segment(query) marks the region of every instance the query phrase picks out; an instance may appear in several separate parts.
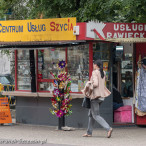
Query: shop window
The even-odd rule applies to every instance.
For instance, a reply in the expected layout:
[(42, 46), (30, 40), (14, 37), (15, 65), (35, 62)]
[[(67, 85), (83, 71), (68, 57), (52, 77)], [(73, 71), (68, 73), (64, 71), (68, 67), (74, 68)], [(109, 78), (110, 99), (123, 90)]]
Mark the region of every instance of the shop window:
[(110, 73), (109, 67), (110, 53), (110, 43), (107, 43), (103, 42), (105, 43), (101, 42), (97, 42), (99, 43), (94, 43), (93, 46), (93, 62), (96, 60), (100, 59), (101, 61), (102, 59), (103, 65), (103, 69), (106, 73), (106, 83), (105, 83), (108, 89), (110, 88), (110, 82), (109, 71)]
[(52, 91), (52, 89), (50, 87), (51, 83), (49, 82), (53, 82), (52, 80), (53, 78), (51, 74), (50, 73), (50, 72), (57, 73), (58, 73), (58, 69), (56, 65), (56, 63), (60, 60), (66, 60), (65, 53), (65, 48), (56, 48), (50, 49), (52, 48), (46, 48), (43, 50), (38, 50), (38, 90), (41, 91)]
[(17, 53), (17, 89), (20, 90), (31, 90), (31, 85), (30, 70), (30, 65), (29, 54), (29, 50), (18, 50)]
[(53, 82), (53, 78), (50, 72), (57, 73), (58, 73), (58, 69), (56, 65), (56, 63), (60, 60), (66, 60), (67, 64), (67, 68), (66, 71), (70, 74), (72, 82), (71, 87), (71, 91), (74, 92), (81, 92), (81, 91), (84, 87), (86, 83), (89, 79), (89, 45), (78, 45), (80, 46), (76, 46), (65, 48), (60, 48), (50, 49), (38, 50), (38, 90), (41, 91), (50, 91), (50, 93), (53, 89), (54, 88), (52, 82)]
[(70, 47), (68, 47), (67, 62), (68, 66), (67, 67), (68, 72), (71, 76), (72, 83), (71, 86), (71, 91), (74, 92), (81, 92), (81, 91), (84, 87), (86, 83), (89, 79), (89, 45), (87, 44), (83, 45), (76, 46)]

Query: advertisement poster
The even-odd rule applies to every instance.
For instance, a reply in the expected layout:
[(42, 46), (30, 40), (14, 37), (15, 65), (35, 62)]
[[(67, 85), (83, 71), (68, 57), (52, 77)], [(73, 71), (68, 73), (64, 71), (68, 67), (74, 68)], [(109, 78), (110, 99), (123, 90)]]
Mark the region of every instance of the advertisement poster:
[(8, 101), (8, 97), (0, 97), (0, 122), (1, 124), (6, 123), (12, 123), (11, 112), (10, 114), (10, 109)]
[(108, 62), (103, 62), (103, 70), (107, 72), (108, 70)]

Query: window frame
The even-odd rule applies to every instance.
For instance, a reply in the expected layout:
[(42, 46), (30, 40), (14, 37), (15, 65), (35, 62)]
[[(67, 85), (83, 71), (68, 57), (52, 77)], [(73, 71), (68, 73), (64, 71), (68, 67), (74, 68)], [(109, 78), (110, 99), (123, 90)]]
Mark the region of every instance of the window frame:
[[(39, 88), (39, 83), (42, 82), (48, 82), (53, 83), (54, 81), (54, 79), (38, 79), (38, 48), (35, 53), (36, 53), (35, 64), (36, 62), (36, 90), (37, 88), (36, 92), (40, 92), (45, 93), (45, 92), (50, 93), (50, 91), (40, 91)], [(89, 55), (89, 81), (90, 79), (92, 74), (93, 68), (93, 43), (95, 42), (91, 41), (90, 42), (86, 42), (86, 43), (80, 45), (89, 45), (89, 53), (88, 51)], [(19, 51), (15, 50), (15, 91), (30, 92), (32, 91), (30, 90), (19, 90), (18, 87), (17, 79), (18, 75), (17, 73), (18, 61), (18, 52)], [(65, 47), (65, 60), (67, 64), (68, 52), (68, 47)], [(82, 94), (82, 92), (72, 92), (71, 90), (71, 94), (72, 93)], [(68, 70), (66, 67), (66, 72), (68, 72)], [(44, 47), (43, 49), (45, 49)]]
[[(37, 83), (36, 81), (37, 87), (37, 92), (42, 92), (46, 93), (44, 92), (50, 93), (50, 91), (40, 91), (39, 88), (39, 83), (42, 82), (46, 82), (53, 83), (54, 81), (54, 79), (38, 79), (38, 50), (36, 50), (36, 77)], [(80, 45), (87, 45), (85, 44), (89, 45), (89, 80), (92, 74), (93, 66), (93, 54), (92, 56), (93, 48), (93, 43), (91, 42), (83, 44)], [(68, 62), (68, 47), (65, 47), (65, 62), (68, 63), (67, 60)], [(72, 92), (71, 90), (71, 94), (72, 93), (82, 94), (82, 92)], [(66, 72), (68, 72), (68, 68), (66, 68)]]

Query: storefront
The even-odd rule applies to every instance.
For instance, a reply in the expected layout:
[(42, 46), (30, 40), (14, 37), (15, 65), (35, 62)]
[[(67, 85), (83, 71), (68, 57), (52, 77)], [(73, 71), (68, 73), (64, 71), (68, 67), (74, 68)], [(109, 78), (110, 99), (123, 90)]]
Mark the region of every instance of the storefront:
[(118, 94), (114, 94), (115, 88), (120, 92), (122, 99), (123, 104), (122, 107), (121, 107), (116, 110), (113, 109), (113, 123), (116, 124), (129, 124), (133, 123), (137, 125), (145, 125), (146, 123), (146, 116), (145, 112), (140, 111), (138, 106), (134, 106), (137, 104), (141, 106), (139, 101), (138, 100), (135, 90), (137, 86), (137, 84), (135, 84), (135, 80), (137, 80), (138, 61), (141, 62), (141, 60), (145, 57), (146, 57), (145, 51), (146, 45), (146, 24), (138, 23), (110, 23), (94, 22), (90, 21), (92, 22), (87, 23), (87, 29), (86, 36), (94, 39), (99, 40), (99, 39), (105, 41), (114, 42), (113, 44), (113, 48), (111, 57), (112, 65), (112, 72), (111, 81), (113, 92), (113, 107), (114, 109), (115, 102), (121, 102), (117, 100), (114, 100), (117, 98)]
[[(103, 62), (104, 69), (106, 72), (106, 85), (111, 92), (114, 84), (119, 91), (121, 93), (124, 105), (131, 105), (131, 122), (120, 122), (123, 124), (136, 123), (135, 118), (133, 100), (135, 87), (134, 83), (136, 67), (136, 59), (141, 45), (142, 47), (141, 54), (146, 46), (146, 33), (146, 24), (134, 24), (136, 25), (120, 23), (102, 23), (94, 22), (73, 24), (68, 19), (66, 23), (47, 20), (50, 24), (50, 30), (57, 32), (59, 22), (61, 31), (64, 27), (63, 38), (55, 37), (56, 35), (52, 33), (50, 38), (36, 38), (28, 38), (36, 41), (31, 42), (27, 42), (27, 39), (20, 42), (16, 41), (12, 43), (2, 43), (6, 45), (1, 47), (2, 48), (15, 49), (15, 92), (4, 92), (5, 95), (13, 95), (17, 97), (16, 110), (16, 122), (19, 123), (46, 125), (51, 125), (56, 126), (58, 122), (57, 118), (50, 113), (49, 109), (51, 106), (51, 102), (49, 97), (52, 97), (53, 85), (53, 79), (50, 72), (57, 72), (56, 66), (54, 64), (59, 60), (65, 60), (68, 66), (66, 70), (71, 76), (72, 83), (71, 85), (72, 107), (73, 115), (66, 117), (65, 121), (67, 126), (80, 127), (87, 127), (88, 119), (88, 110), (84, 109), (81, 107), (83, 95), (81, 94), (81, 90), (90, 78), (93, 70), (93, 61), (100, 58)], [(109, 125), (114, 123), (113, 98), (113, 92), (101, 106), (101, 115), (108, 121)], [(45, 32), (45, 29), (48, 30), (47, 25), (45, 28), (45, 22), (40, 24), (34, 24), (41, 27), (40, 32)], [(29, 31), (36, 30), (32, 24), (38, 22), (27, 22), (27, 29), (30, 28)], [(72, 32), (72, 35), (70, 33), (70, 38), (65, 33), (67, 30)], [(73, 26), (79, 26), (74, 29)], [(44, 36), (48, 36), (46, 32)], [(54, 36), (55, 41), (52, 41)], [(143, 43), (136, 43), (141, 41)], [(73, 35), (74, 32), (77, 35)]]

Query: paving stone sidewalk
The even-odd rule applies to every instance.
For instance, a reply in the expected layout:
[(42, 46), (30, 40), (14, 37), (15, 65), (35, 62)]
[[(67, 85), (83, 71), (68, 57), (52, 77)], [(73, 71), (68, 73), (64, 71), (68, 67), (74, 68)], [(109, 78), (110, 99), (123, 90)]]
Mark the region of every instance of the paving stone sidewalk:
[[(72, 131), (62, 131), (57, 130), (57, 127), (42, 126), (38, 126), (19, 124), (15, 124), (11, 125), (8, 125), (0, 126), (0, 144), (2, 144), (2, 140), (9, 140), (15, 144), (16, 145), (25, 144), (31, 144), (32, 141), (36, 144), (52, 146), (146, 146), (146, 128), (144, 127), (124, 127), (114, 128), (113, 134), (111, 138), (106, 138), (106, 134), (108, 133), (102, 129), (95, 129), (93, 133), (93, 135), (94, 136), (86, 138), (81, 136), (86, 132), (86, 129), (76, 129)], [(10, 146), (10, 143), (6, 143), (4, 144), (9, 144)], [(20, 142), (18, 144), (17, 140), (18, 141)]]

